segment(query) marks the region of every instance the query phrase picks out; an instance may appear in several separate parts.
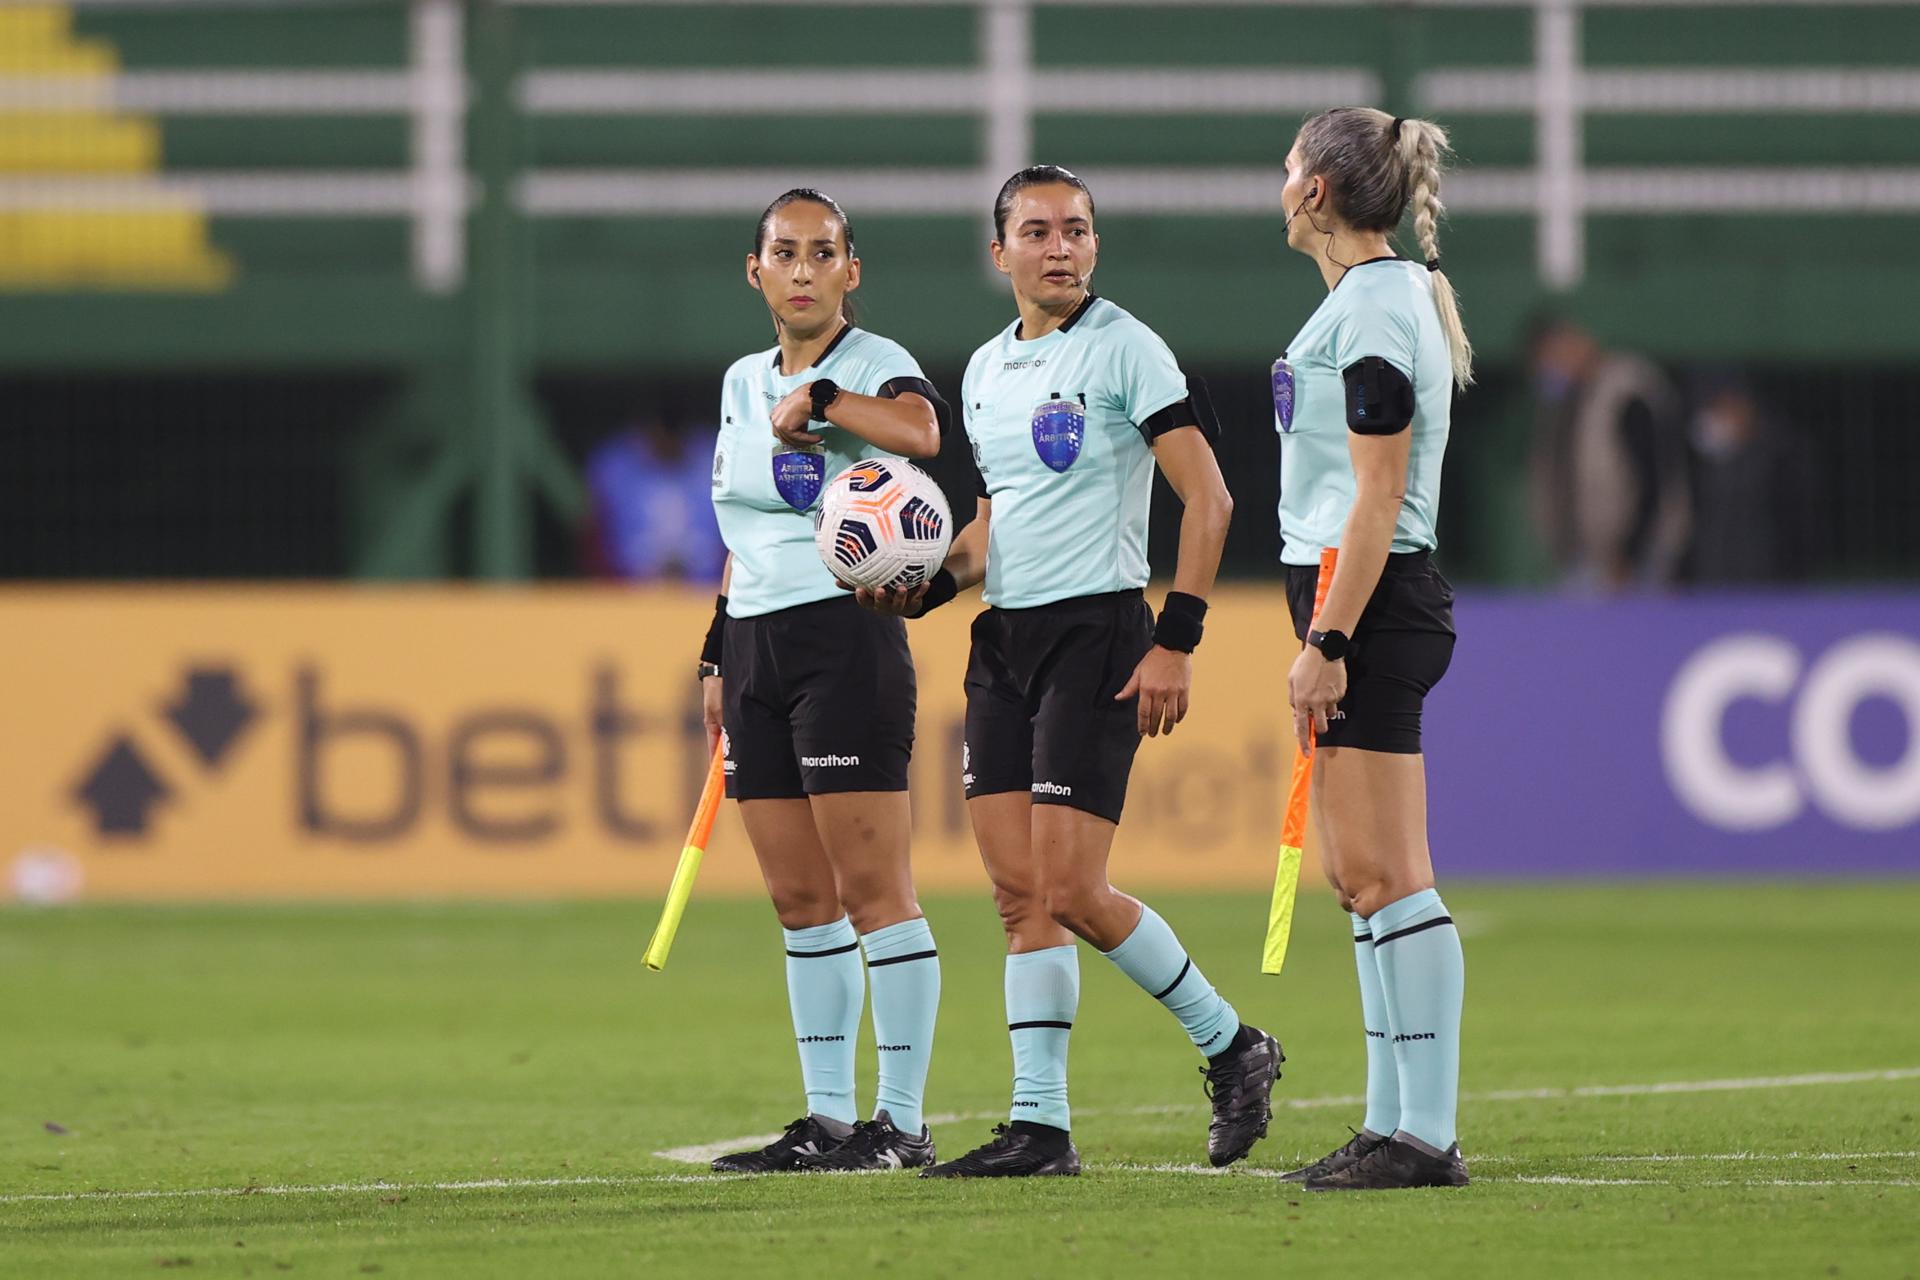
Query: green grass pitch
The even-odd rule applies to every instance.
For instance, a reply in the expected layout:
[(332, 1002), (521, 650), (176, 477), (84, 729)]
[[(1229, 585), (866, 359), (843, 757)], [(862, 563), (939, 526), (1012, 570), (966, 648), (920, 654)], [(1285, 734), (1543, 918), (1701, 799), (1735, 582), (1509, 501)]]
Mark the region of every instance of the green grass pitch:
[[(1091, 953), (1071, 1061), (1082, 1179), (960, 1185), (895, 1175), (724, 1180), (662, 1153), (775, 1130), (802, 1109), (785, 1005), (779, 936), (765, 903), (695, 900), (666, 973), (642, 970), (652, 904), (6, 910), (0, 920), (0, 1276), (398, 1276), (924, 1275), (928, 1276), (1203, 1275), (1238, 1266), (1317, 1276), (1402, 1262), (1420, 1276), (1914, 1276), (1920, 1269), (1920, 886), (1448, 887), (1469, 961), (1462, 1138), (1477, 1184), (1465, 1191), (1346, 1197), (1308, 1195), (1261, 1176), (1344, 1141), (1364, 1063), (1345, 918), (1322, 892), (1305, 897), (1285, 977), (1256, 975), (1266, 896), (1152, 896), (1206, 970), (1248, 1018), (1277, 1032), (1289, 1054), (1272, 1133), (1234, 1173), (1203, 1174), (1206, 1113), (1195, 1056), (1172, 1019)], [(929, 1105), (943, 1154), (982, 1141), (1007, 1099), (998, 926), (984, 897), (926, 903), (943, 954), (945, 992)], [(870, 1027), (861, 1053), (863, 1101), (871, 1104)]]

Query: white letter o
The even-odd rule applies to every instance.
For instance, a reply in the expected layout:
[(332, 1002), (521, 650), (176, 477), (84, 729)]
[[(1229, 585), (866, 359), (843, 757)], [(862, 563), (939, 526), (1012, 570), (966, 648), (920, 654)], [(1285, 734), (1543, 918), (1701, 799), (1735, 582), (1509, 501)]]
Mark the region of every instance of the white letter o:
[[(1901, 635), (1879, 633), (1854, 636), (1831, 648), (1813, 667), (1797, 700), (1792, 721), (1793, 751), (1817, 802), (1829, 816), (1846, 825), (1869, 830), (1892, 830), (1920, 820), (1920, 646)], [(1859, 760), (1852, 747), (1849, 728), (1853, 711), (1862, 700), (1877, 693), (1900, 704), (1908, 723), (1908, 744), (1902, 759), (1885, 768), (1874, 768)]]
[(1800, 668), (1800, 655), (1792, 644), (1775, 636), (1751, 633), (1724, 637), (1702, 647), (1685, 662), (1671, 684), (1662, 715), (1661, 746), (1670, 784), (1684, 804), (1700, 819), (1723, 829), (1737, 831), (1763, 830), (1784, 825), (1799, 814), (1805, 801), (1791, 767), (1784, 762), (1748, 768), (1727, 757), (1721, 727), (1727, 706), (1743, 696), (1782, 701), (1791, 690)]

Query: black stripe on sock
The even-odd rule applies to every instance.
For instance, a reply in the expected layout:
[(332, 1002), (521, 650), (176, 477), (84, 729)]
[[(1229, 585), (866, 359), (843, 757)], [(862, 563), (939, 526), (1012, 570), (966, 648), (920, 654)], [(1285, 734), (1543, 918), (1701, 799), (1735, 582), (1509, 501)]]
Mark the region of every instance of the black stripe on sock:
[(795, 951), (790, 949), (785, 952), (788, 957), (799, 958), (815, 958), (828, 957), (853, 951), (858, 948), (858, 941), (840, 947), (817, 951)]
[(1370, 944), (1375, 941), (1370, 934), (1364, 934), (1362, 935), (1357, 935), (1353, 938), (1354, 944)]
[(1008, 1024), (1008, 1031), (1038, 1028), (1063, 1029), (1072, 1029), (1073, 1023), (1069, 1021), (1037, 1020), (1035, 1021), (1026, 1021)]
[(1163, 999), (1179, 986), (1192, 968), (1191, 959), (1189, 955), (1175, 979), (1165, 988), (1153, 997), (1157, 1000)]
[(924, 951), (877, 959), (868, 959), (869, 968), (931, 958), (937, 958), (937, 950), (926, 950)]
[(1443, 916), (1435, 919), (1419, 923), (1374, 939), (1375, 945), (1379, 946), (1418, 933), (1445, 925), (1451, 925), (1453, 922), (1450, 916)]

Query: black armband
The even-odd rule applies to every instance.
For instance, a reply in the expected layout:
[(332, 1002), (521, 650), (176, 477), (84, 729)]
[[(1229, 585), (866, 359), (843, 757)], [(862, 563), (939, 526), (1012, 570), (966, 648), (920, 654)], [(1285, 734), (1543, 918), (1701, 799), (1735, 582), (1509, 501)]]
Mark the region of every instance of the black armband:
[(1220, 427), (1204, 379), (1190, 375), (1187, 379), (1188, 396), (1148, 416), (1138, 427), (1149, 445), (1168, 432), (1183, 427), (1197, 427), (1210, 444), (1216, 443), (1220, 435)]
[(1406, 375), (1388, 361), (1378, 356), (1368, 356), (1345, 368), (1343, 375), (1346, 390), (1347, 418), (1351, 432), (1368, 435), (1392, 435), (1408, 428), (1413, 420), (1416, 405), (1413, 385)]
[(1155, 644), (1170, 650), (1191, 653), (1202, 639), (1204, 619), (1208, 609), (1207, 602), (1196, 595), (1170, 590), (1155, 625), (1153, 639)]
[(957, 580), (951, 571), (941, 568), (929, 582), (928, 589), (921, 602), (919, 610), (913, 617), (923, 617), (932, 610), (953, 600), (958, 594)]
[(930, 381), (916, 377), (899, 377), (886, 381), (879, 389), (879, 398), (895, 398), (908, 393), (920, 395), (930, 402), (934, 410), (939, 431), (944, 440), (952, 424), (952, 413), (950, 407)]
[(721, 663), (725, 627), (727, 620), (727, 609), (728, 597), (722, 594), (717, 596), (714, 616), (704, 640), (700, 659), (701, 663), (717, 665)]

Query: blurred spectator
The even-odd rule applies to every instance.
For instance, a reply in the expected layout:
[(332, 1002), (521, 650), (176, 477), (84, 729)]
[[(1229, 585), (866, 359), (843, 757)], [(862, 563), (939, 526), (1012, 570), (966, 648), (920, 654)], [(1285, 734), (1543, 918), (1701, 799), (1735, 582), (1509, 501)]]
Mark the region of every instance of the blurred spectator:
[(1763, 409), (1751, 386), (1737, 374), (1721, 372), (1704, 376), (1695, 386), (1695, 405), (1689, 433), (1694, 453), (1695, 519), (1689, 577), (1702, 584), (1744, 584), (1796, 578), (1810, 538), (1809, 478), (1797, 464), (1791, 439)]
[(705, 429), (670, 430), (658, 417), (644, 413), (636, 422), (600, 443), (586, 459), (586, 478), (593, 508), (587, 555), (590, 570), (597, 576), (643, 581), (675, 580), (703, 584), (718, 583), (727, 557), (712, 507), (710, 489), (715, 432)]
[(1690, 516), (1687, 446), (1680, 398), (1666, 376), (1648, 359), (1628, 353), (1606, 351), (1584, 327), (1557, 315), (1535, 324), (1530, 345), (1537, 405), (1530, 483), (1534, 522), (1564, 582), (1587, 590), (1614, 591), (1675, 582), (1688, 543)]

